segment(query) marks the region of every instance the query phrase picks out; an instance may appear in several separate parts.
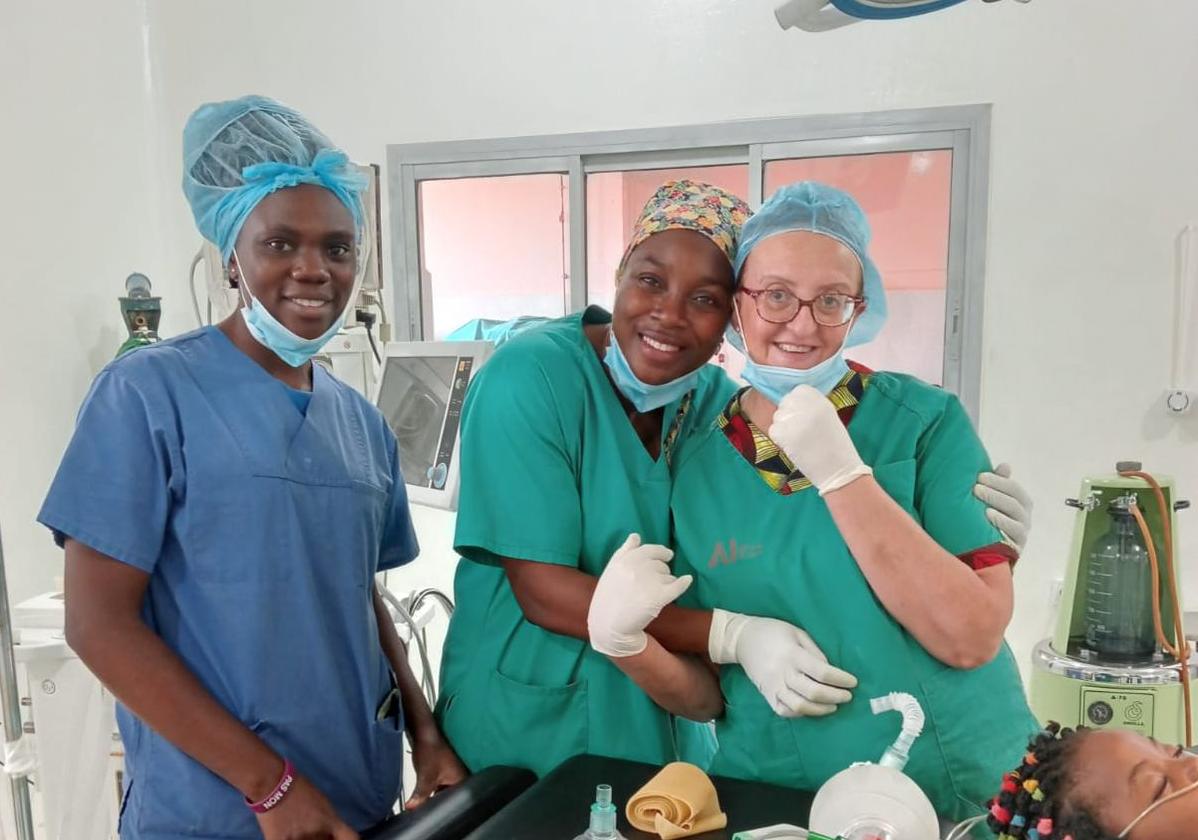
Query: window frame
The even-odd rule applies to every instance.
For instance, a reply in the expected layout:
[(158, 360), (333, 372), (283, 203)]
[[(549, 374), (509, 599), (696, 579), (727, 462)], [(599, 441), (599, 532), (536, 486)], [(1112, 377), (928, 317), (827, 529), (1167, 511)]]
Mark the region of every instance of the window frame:
[(420, 271), (419, 182), (429, 180), (532, 174), (558, 174), (568, 177), (570, 276), (566, 297), (568, 312), (585, 308), (587, 299), (586, 178), (589, 173), (739, 164), (748, 165), (749, 203), (755, 210), (762, 203), (765, 165), (774, 160), (949, 149), (953, 154), (944, 343), (944, 387), (957, 394), (976, 421), (980, 404), (982, 335), (983, 331), (991, 105), (976, 105), (750, 120), (701, 125), (458, 141), (390, 144), (387, 148), (391, 244), (393, 339), (418, 340), (432, 333), (431, 289), (425, 288)]

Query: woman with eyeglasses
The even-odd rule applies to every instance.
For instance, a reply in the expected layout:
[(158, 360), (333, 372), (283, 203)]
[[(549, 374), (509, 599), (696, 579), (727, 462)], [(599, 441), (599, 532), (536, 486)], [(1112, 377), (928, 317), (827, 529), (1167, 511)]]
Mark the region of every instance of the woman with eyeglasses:
[[(867, 251), (870, 233), (864, 214), (849, 194), (808, 181), (780, 189), (745, 225), (734, 265), (737, 286), (728, 339), (746, 354), (745, 387), (708, 410), (711, 420), (679, 445), (672, 495), (674, 574), (695, 580), (679, 603), (713, 610), (713, 625), (738, 622), (738, 613), (772, 617), (802, 628), (830, 662), (857, 678), (856, 688), (826, 687), (832, 701), (811, 702), (810, 681), (792, 674), (768, 690), (728, 656), (736, 644), (736, 627), (711, 637), (728, 640), (727, 649), (712, 648), (727, 709), (716, 725), (719, 745), (710, 772), (813, 790), (852, 762), (877, 761), (898, 733), (898, 717), (871, 713), (870, 699), (896, 691), (915, 695), (927, 716), (925, 733), (914, 743), (906, 769), (945, 819), (977, 815), (1003, 771), (1016, 762), (1036, 724), (1027, 706), (1016, 664), (1002, 637), (1013, 610), (1012, 567), (1018, 552), (995, 526), (972, 491), (977, 477), (991, 465), (967, 414), (953, 395), (905, 374), (872, 371), (846, 360), (845, 349), (874, 339), (886, 318), (882, 280)], [(601, 579), (590, 614), (610, 623), (630, 599), (614, 579)]]

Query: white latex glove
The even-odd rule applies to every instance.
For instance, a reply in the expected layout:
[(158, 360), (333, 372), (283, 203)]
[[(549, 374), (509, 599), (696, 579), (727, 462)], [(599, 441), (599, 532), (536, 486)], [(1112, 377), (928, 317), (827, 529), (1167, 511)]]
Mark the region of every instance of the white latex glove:
[(805, 631), (778, 619), (748, 616), (716, 609), (713, 613), (709, 644), (709, 657), (717, 664), (739, 663), (775, 713), (784, 717), (821, 716), (835, 712), (836, 706), (852, 699), (848, 690), (858, 685), (855, 677), (828, 664), (826, 657)]
[(860, 476), (871, 474), (872, 470), (863, 463), (833, 405), (823, 394), (811, 386), (801, 385), (789, 392), (779, 404), (768, 432), (769, 437), (784, 451), (791, 461), (817, 489), (821, 496), (845, 486)]
[(986, 516), (1021, 553), (1024, 549), (1030, 532), (1033, 504), (1031, 497), (1023, 487), (1011, 477), (1012, 473), (1011, 467), (1004, 463), (995, 467), (994, 472), (981, 473), (974, 488), (974, 495), (987, 506)]
[(611, 657), (626, 657), (644, 652), (648, 642), (644, 628), (656, 618), (664, 606), (676, 600), (691, 584), (693, 576), (673, 577), (668, 566), (674, 554), (668, 547), (652, 544), (641, 545), (640, 535), (633, 533), (613, 555), (600, 577), (591, 601), (588, 616), (588, 629), (591, 646), (598, 652)]

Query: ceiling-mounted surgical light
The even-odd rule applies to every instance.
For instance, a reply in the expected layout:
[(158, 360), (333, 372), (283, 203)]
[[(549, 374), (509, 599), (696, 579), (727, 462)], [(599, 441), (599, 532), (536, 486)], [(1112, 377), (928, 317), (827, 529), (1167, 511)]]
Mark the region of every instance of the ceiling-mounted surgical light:
[[(795, 27), (812, 32), (826, 31), (867, 19), (895, 19), (930, 13), (964, 2), (964, 0), (788, 0), (776, 8), (775, 15), (783, 29)], [(983, 0), (983, 2), (996, 2), (996, 0)], [(1030, 0), (1017, 0), (1026, 3)]]

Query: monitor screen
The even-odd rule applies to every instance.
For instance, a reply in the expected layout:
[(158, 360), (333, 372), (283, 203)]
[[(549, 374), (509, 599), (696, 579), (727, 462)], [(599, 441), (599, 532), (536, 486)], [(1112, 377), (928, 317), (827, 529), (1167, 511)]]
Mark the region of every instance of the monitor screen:
[(398, 440), (401, 470), (412, 502), (450, 509), (456, 508), (458, 464), (457, 459), (461, 411), (468, 383), (489, 354), (492, 346), (489, 342), (406, 342), (388, 345), (376, 402)]

